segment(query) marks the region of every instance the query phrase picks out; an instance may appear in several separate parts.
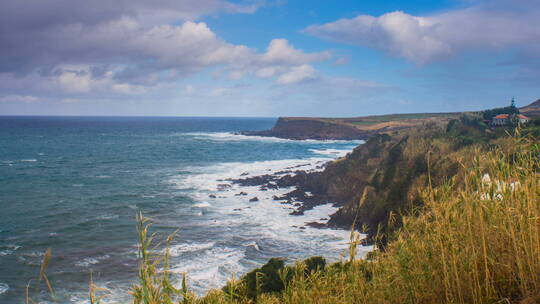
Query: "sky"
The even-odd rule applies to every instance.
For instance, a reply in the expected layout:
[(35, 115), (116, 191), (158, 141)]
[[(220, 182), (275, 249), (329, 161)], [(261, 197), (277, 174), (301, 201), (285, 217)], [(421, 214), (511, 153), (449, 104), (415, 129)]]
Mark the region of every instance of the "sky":
[(519, 107), (540, 99), (540, 0), (203, 0), (6, 0), (0, 2), (0, 115), (263, 116), (325, 116), (344, 117), (398, 113), (471, 111), (507, 105), (514, 96)]

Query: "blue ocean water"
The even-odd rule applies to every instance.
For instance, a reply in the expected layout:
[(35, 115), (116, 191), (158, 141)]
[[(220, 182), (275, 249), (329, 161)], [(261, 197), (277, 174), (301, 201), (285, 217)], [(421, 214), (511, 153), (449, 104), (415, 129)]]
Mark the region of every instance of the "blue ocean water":
[[(335, 141), (298, 141), (234, 135), (236, 131), (268, 129), (275, 123), (274, 118), (83, 117), (0, 117), (0, 303), (23, 303), (25, 286), (31, 278), (34, 297), (46, 301), (48, 294), (34, 290), (43, 253), (49, 247), (53, 255), (48, 272), (60, 303), (87, 303), (88, 285), (91, 271), (97, 285), (110, 289), (109, 302), (127, 302), (126, 291), (136, 278), (137, 257), (135, 212), (141, 211), (154, 221), (153, 230), (163, 237), (179, 228), (179, 232), (171, 247), (172, 271), (178, 273), (187, 272), (189, 287), (199, 293), (211, 288), (220, 287), (232, 274), (240, 275), (277, 255), (293, 260), (319, 253), (336, 260), (346, 246), (347, 231), (301, 227), (307, 222), (322, 221), (335, 209), (329, 205), (321, 206), (301, 216), (289, 216), (291, 206), (274, 201), (271, 196), (284, 193), (288, 190), (262, 191), (257, 188), (232, 185), (228, 179), (272, 173), (293, 167), (311, 169), (354, 148), (359, 142)], [(259, 202), (248, 202), (256, 196)], [(238, 196), (241, 191), (249, 195)]]

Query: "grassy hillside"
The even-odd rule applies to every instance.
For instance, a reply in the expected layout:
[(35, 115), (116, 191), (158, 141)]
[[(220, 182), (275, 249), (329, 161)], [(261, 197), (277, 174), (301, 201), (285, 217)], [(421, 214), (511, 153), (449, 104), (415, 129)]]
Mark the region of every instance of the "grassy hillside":
[(451, 119), (458, 118), (462, 113), (413, 113), (411, 114), (396, 114), (382, 115), (347, 118), (313, 118), (291, 117), (282, 118), (286, 121), (309, 120), (323, 122), (330, 124), (338, 124), (350, 126), (363, 131), (376, 131), (378, 130), (388, 132), (420, 125), (427, 122), (447, 122)]
[(532, 103), (527, 106), (520, 108), (520, 112), (532, 118), (540, 118), (540, 99)]

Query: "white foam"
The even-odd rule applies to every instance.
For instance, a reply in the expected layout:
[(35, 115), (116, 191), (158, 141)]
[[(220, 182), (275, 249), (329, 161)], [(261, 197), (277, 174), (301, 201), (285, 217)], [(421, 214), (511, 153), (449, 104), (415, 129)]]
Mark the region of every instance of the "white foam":
[(22, 159), (19, 161), (24, 162), (37, 162), (37, 159)]
[(174, 257), (175, 256), (179, 256), (184, 253), (189, 252), (200, 251), (204, 250), (209, 249), (215, 246), (215, 242), (209, 242), (207, 243), (184, 243), (172, 246), (169, 250), (170, 255)]
[(260, 251), (261, 251), (259, 245), (258, 247), (258, 243), (256, 241), (252, 241), (254, 242), (251, 242), (245, 245), (248, 247), (253, 247), (255, 250)]
[(217, 288), (223, 285), (232, 273), (238, 273), (246, 271), (239, 261), (245, 257), (244, 251), (240, 248), (236, 249), (225, 247), (214, 247), (207, 250), (202, 254), (189, 261), (189, 263), (184, 263), (177, 265), (171, 269), (171, 272), (180, 274), (187, 273), (189, 287), (193, 290), (201, 292), (206, 289), (211, 288)]
[(347, 155), (351, 150), (349, 149), (310, 149), (310, 151), (316, 154), (325, 155), (336, 157), (343, 157)]
[(4, 246), (0, 246), (0, 248), (6, 248), (2, 250), (0, 250), (0, 256), (5, 256), (13, 254), (14, 252), (20, 248), (22, 247), (18, 245), (6, 245)]
[(110, 256), (106, 254), (106, 255), (95, 257), (90, 257), (86, 258), (81, 261), (75, 263), (76, 266), (81, 267), (88, 267), (92, 265), (98, 264), (101, 261), (110, 258)]
[(96, 218), (98, 220), (110, 220), (119, 218), (119, 215), (111, 214), (103, 214), (105, 215), (101, 215)]
[(328, 144), (343, 143), (360, 144), (365, 141), (359, 140), (316, 140), (312, 139), (300, 140), (287, 139), (275, 137), (260, 136), (256, 136), (237, 134), (229, 132), (195, 132), (193, 133), (180, 133), (177, 135), (184, 136), (190, 136), (199, 139), (204, 139), (218, 141), (253, 141), (276, 142), (286, 142), (309, 143), (317, 143)]
[(176, 184), (178, 189), (188, 190), (189, 189), (199, 191), (216, 192), (221, 185), (226, 185), (230, 186), (229, 191), (239, 187), (234, 187), (228, 179), (237, 179), (268, 174), (274, 174), (280, 171), (292, 171), (296, 170), (313, 171), (320, 171), (324, 169), (318, 167), (331, 159), (326, 157), (322, 158), (297, 159), (293, 159), (266, 161), (260, 161), (248, 163), (240, 162), (236, 162), (222, 163), (215, 165), (204, 167), (194, 167), (185, 169), (194, 173), (187, 176), (177, 176), (170, 181)]
[(0, 294), (2, 294), (8, 291), (9, 289), (9, 285), (5, 283), (0, 283)]
[(6, 256), (11, 254), (14, 252), (11, 250), (7, 250), (7, 249), (5, 250), (1, 250), (0, 252), (0, 256)]
[(211, 207), (211, 204), (207, 202), (200, 202), (202, 203), (197, 203), (193, 205), (193, 207), (200, 208), (206, 208)]

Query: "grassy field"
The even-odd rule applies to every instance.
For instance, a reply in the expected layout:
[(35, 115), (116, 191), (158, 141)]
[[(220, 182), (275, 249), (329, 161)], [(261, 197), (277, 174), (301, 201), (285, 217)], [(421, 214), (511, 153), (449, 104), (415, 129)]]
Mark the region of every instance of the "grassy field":
[(463, 113), (413, 113), (409, 114), (399, 114), (381, 115), (360, 117), (344, 118), (325, 118), (289, 117), (283, 119), (291, 121), (294, 120), (303, 120), (301, 121), (311, 120), (320, 121), (335, 124), (340, 124), (352, 126), (361, 130), (377, 130), (385, 128), (389, 131), (405, 128), (417, 126), (430, 121), (448, 121), (459, 117)]

